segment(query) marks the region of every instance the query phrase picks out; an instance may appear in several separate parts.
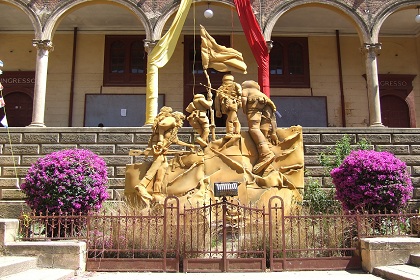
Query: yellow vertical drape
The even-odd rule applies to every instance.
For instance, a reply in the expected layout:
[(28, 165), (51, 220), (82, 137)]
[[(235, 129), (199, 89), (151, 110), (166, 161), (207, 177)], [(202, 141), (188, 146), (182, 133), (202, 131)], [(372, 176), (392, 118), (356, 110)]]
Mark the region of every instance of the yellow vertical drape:
[(146, 125), (152, 124), (158, 112), (158, 69), (166, 65), (174, 51), (190, 8), (192, 0), (181, 0), (180, 6), (174, 19), (169, 29), (163, 37), (159, 41), (153, 49), (148, 55), (148, 57), (146, 91)]

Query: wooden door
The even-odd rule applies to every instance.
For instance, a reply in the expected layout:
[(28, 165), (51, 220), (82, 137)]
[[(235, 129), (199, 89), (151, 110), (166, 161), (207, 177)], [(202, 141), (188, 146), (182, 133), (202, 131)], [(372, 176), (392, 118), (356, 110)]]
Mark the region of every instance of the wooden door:
[(383, 125), (388, 127), (401, 128), (410, 128), (410, 120), (409, 109), (407, 104), (404, 100), (397, 96), (393, 95), (387, 95), (381, 97), (381, 112)]
[(21, 92), (13, 92), (4, 96), (4, 100), (6, 105), (5, 107), (6, 111), (7, 119), (9, 127), (24, 127), (30, 125), (32, 120), (33, 101), (31, 97), (25, 93)]

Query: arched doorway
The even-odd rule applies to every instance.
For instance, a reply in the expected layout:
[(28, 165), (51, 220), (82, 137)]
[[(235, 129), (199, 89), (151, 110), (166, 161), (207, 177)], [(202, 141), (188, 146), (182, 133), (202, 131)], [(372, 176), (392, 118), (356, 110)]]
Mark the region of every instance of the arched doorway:
[(398, 128), (410, 128), (416, 127), (414, 96), (412, 82), (416, 75), (406, 74), (378, 74), (379, 82), (381, 110), (382, 122), (384, 126)]
[(11, 127), (24, 127), (30, 125), (32, 120), (33, 101), (31, 97), (27, 94), (23, 92), (13, 92), (4, 96), (8, 125)]
[(409, 128), (410, 126), (409, 108), (406, 102), (400, 98), (394, 95), (389, 95), (381, 97), (381, 112), (383, 125), (388, 127)]

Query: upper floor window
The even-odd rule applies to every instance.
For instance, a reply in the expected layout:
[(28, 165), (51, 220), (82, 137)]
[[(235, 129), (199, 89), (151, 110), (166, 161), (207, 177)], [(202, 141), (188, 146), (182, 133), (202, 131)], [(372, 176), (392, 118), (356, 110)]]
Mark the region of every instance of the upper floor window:
[(104, 73), (103, 82), (104, 86), (146, 86), (146, 81), (147, 55), (144, 48), (143, 41), (146, 36), (129, 36), (111, 35), (105, 37), (105, 48)]
[(297, 37), (272, 37), (273, 47), (270, 53), (270, 87), (310, 87), (309, 63), (308, 46), (307, 38)]

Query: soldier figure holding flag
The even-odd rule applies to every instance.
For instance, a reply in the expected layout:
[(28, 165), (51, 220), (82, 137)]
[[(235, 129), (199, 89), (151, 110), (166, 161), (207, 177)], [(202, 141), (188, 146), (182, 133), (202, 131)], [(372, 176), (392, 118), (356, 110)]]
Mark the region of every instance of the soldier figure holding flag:
[(222, 117), (222, 113), (227, 115), (226, 124), (226, 136), (231, 137), (235, 135), (239, 135), (241, 127), (238, 117), (237, 112), (241, 105), (242, 86), (235, 82), (234, 83), (234, 78), (231, 74), (227, 74), (223, 76), (223, 81), (222, 85), (218, 88), (215, 103), (216, 117)]

